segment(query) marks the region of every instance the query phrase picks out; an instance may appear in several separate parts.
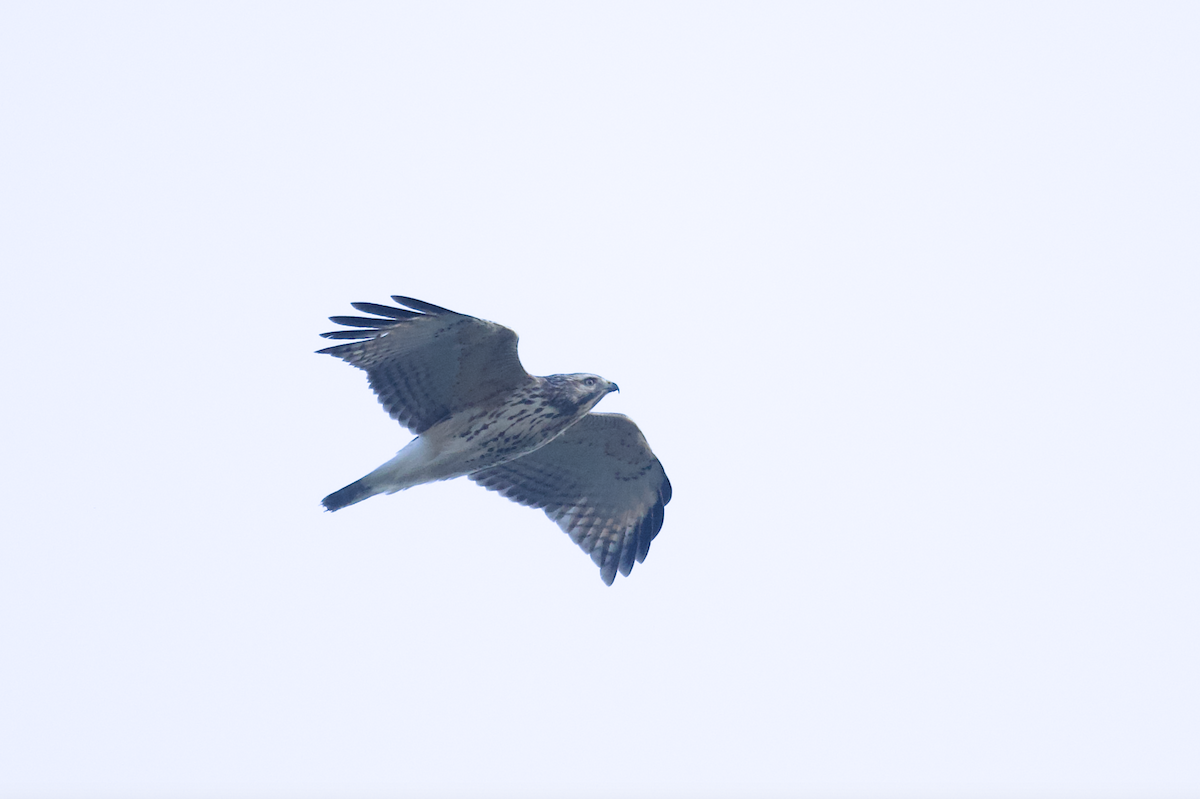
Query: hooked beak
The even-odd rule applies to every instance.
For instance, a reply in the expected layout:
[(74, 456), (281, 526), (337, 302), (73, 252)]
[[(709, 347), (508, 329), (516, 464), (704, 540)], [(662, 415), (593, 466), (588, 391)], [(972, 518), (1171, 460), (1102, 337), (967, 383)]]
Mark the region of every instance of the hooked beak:
[(609, 381), (608, 392), (619, 392), (620, 391), (619, 387), (616, 383)]

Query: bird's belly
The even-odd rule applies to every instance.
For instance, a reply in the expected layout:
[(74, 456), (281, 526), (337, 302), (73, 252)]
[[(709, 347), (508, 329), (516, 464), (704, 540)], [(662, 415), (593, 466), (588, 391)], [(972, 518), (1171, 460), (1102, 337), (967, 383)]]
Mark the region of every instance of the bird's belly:
[(576, 416), (563, 414), (544, 401), (515, 398), (498, 407), (465, 411), (422, 434), (434, 442), (439, 454), (438, 460), (454, 463), (457, 474), (466, 474), (503, 463), (531, 452), (550, 442), (577, 420)]

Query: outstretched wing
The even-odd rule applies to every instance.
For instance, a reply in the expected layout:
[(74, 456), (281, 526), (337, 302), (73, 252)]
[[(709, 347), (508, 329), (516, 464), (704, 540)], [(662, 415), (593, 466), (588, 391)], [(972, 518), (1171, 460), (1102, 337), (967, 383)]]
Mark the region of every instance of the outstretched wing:
[(371, 386), (390, 415), (417, 435), (455, 412), (478, 405), (494, 396), (510, 392), (531, 379), (518, 359), (516, 333), (503, 326), (403, 296), (391, 297), (405, 309), (364, 302), (350, 303), (355, 309), (378, 317), (333, 316), (330, 321), (358, 329), (332, 331), (321, 336), (333, 339), (366, 339), (323, 349), (317, 352), (333, 355), (367, 372)]
[(664, 507), (671, 499), (671, 486), (664, 470), (635, 423), (624, 415), (590, 413), (552, 442), (520, 458), (470, 474), (470, 479), (519, 503), (543, 509), (599, 565), (604, 583), (611, 585), (618, 571), (627, 577), (635, 562), (642, 562), (663, 523)]

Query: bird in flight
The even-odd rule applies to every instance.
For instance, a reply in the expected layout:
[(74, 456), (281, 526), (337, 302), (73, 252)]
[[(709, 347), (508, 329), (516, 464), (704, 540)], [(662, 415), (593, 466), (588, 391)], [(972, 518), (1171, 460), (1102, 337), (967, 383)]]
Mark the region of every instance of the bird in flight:
[(317, 351), (341, 359), (367, 372), (369, 383), (390, 416), (417, 436), (390, 460), (362, 478), (323, 498), (324, 508), (333, 512), (381, 493), (389, 494), (425, 483), (463, 476), (518, 503), (539, 508), (593, 558), (606, 585), (611, 585), (617, 573), (628, 576), (635, 562), (642, 562), (664, 521), (664, 508), (673, 494), (670, 482), (637, 425), (623, 414), (593, 413), (592, 408), (618, 385), (594, 374), (529, 375), (519, 362), (516, 332), (501, 325), (407, 297), (391, 297), (401, 308), (366, 302), (350, 303), (354, 308), (373, 317), (333, 316), (331, 321), (349, 328), (322, 334), (325, 338), (355, 340)]

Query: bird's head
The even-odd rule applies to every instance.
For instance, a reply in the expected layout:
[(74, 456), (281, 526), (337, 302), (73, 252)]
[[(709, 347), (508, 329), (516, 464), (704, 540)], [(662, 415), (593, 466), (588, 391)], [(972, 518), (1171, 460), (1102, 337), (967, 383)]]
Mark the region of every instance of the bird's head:
[(619, 391), (617, 384), (597, 375), (585, 373), (552, 375), (546, 379), (553, 388), (557, 399), (556, 405), (588, 411), (610, 392)]

